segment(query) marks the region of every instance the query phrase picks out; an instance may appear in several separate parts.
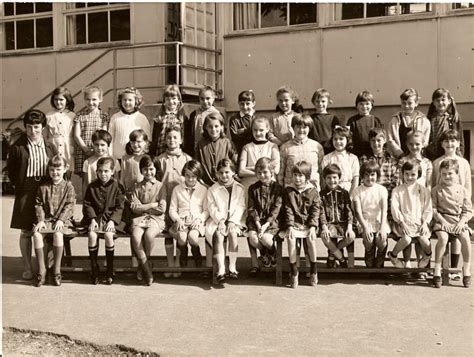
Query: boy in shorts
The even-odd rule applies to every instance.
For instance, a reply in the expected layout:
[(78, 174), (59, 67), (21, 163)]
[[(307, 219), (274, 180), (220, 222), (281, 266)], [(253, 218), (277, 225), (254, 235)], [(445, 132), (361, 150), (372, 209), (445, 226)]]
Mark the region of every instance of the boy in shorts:
[(116, 230), (116, 226), (121, 222), (124, 205), (124, 188), (117, 180), (113, 178), (115, 164), (113, 159), (109, 157), (101, 157), (97, 163), (97, 175), (98, 179), (94, 181), (87, 187), (84, 198), (83, 207), (83, 223), (88, 225), (88, 239), (89, 253), (91, 264), (91, 282), (96, 286), (99, 282), (99, 266), (97, 261), (98, 253), (98, 237), (102, 236), (105, 240), (107, 269), (106, 280), (106, 285), (112, 285), (113, 281), (114, 238)]

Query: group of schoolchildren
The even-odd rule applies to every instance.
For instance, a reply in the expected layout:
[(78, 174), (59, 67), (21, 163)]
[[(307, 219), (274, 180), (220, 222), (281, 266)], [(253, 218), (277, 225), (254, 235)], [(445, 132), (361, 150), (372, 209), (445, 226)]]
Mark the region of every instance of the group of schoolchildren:
[[(101, 109), (102, 90), (94, 85), (83, 89), (86, 108), (75, 115), (72, 94), (64, 87), (56, 88), (51, 97), (52, 112), (45, 114), (35, 108), (24, 115), (25, 134), (11, 148), (8, 159), (9, 175), (16, 188), (11, 228), (21, 229), (20, 245), (24, 266), (23, 279), (32, 279), (31, 250), (33, 241), (38, 265), (35, 286), (44, 285), (48, 274), (56, 286), (61, 285), (61, 258), (63, 254), (63, 237), (76, 228), (73, 216), (76, 194), (70, 181), (71, 169), (83, 179), (83, 217), (79, 228), (87, 230), (92, 284), (99, 284), (98, 238), (104, 237), (106, 254), (105, 284), (113, 284), (114, 239), (119, 231), (130, 232), (133, 259), (137, 264), (137, 278), (149, 286), (154, 281), (150, 259), (156, 236), (166, 230), (165, 248), (169, 267), (187, 265), (188, 243), (197, 267), (203, 264), (198, 237), (206, 238), (206, 266), (212, 266), (212, 257), (217, 262), (217, 282), (239, 278), (236, 266), (239, 235), (247, 234), (251, 257), (251, 275), (256, 276), (262, 268), (276, 264), (275, 239), (277, 235), (287, 241), (290, 265), (289, 286), (297, 288), (301, 245), (306, 251), (309, 285), (317, 286), (316, 241), (319, 236), (328, 250), (327, 267), (354, 267), (354, 237), (363, 237), (366, 267), (382, 268), (387, 255), (395, 267), (410, 267), (411, 243), (415, 239), (418, 268), (428, 267), (432, 254), (430, 238), (433, 233), (438, 239), (435, 251), (433, 285), (441, 287), (441, 261), (449, 238), (453, 241), (452, 265), (457, 266), (460, 253), (463, 259), (462, 278), (464, 287), (470, 287), (470, 230), (467, 224), (472, 215), (470, 164), (461, 156), (463, 151), (462, 123), (449, 90), (441, 88), (434, 92), (427, 116), (417, 110), (419, 99), (417, 91), (411, 88), (401, 93), (401, 111), (393, 116), (385, 132), (378, 117), (371, 114), (374, 103), (373, 95), (365, 90), (357, 95), (355, 103), (358, 114), (349, 118), (345, 126), (336, 115), (326, 112), (332, 98), (326, 89), (318, 89), (311, 98), (317, 112), (311, 115), (304, 113), (293, 90), (287, 86), (277, 90), (277, 111), (268, 118), (255, 114), (256, 99), (253, 91), (242, 91), (238, 97), (240, 112), (229, 118), (227, 131), (225, 117), (214, 107), (215, 93), (209, 86), (199, 91), (200, 107), (186, 117), (179, 88), (170, 84), (164, 90), (162, 107), (151, 123), (140, 111), (143, 99), (139, 91), (132, 87), (119, 91), (117, 103), (120, 111), (111, 117)], [(54, 267), (48, 268), (48, 246), (52, 243)], [(397, 241), (394, 248), (387, 253), (389, 235)], [(226, 272), (226, 241), (229, 264)], [(180, 276), (176, 273), (165, 273), (165, 277)]]

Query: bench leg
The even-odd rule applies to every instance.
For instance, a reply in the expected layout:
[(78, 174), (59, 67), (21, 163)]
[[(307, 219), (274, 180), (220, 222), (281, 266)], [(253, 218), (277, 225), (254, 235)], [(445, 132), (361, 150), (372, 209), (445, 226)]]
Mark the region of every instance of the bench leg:
[(276, 263), (276, 285), (282, 285), (282, 265), (283, 261), (282, 256), (282, 250), (283, 240), (281, 239), (277, 239), (277, 244)]
[(450, 244), (448, 241), (445, 251), (442, 261), (442, 284), (445, 286), (449, 285), (449, 279), (450, 259)]
[(65, 238), (64, 241), (64, 254), (63, 261), (65, 266), (70, 267), (72, 266), (72, 258), (71, 245), (70, 243), (71, 239), (69, 238)]

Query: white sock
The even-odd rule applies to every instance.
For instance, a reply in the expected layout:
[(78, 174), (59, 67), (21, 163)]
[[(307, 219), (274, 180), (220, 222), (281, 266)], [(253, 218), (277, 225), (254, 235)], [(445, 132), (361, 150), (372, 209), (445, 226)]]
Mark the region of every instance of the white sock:
[(470, 268), (470, 262), (463, 262), (463, 276), (469, 276), (471, 275)]
[(435, 263), (434, 268), (434, 276), (441, 276), (441, 263)]
[(230, 252), (230, 251), (228, 252), (229, 258), (229, 271), (231, 272), (235, 272), (237, 271), (236, 268), (237, 252)]

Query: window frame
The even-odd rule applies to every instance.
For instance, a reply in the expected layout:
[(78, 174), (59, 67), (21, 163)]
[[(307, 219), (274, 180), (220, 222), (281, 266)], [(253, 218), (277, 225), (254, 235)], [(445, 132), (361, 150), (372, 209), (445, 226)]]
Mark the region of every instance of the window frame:
[(232, 33), (240, 33), (250, 31), (253, 33), (260, 32), (265, 33), (263, 32), (284, 31), (288, 29), (288, 28), (292, 29), (296, 27), (314, 27), (318, 25), (318, 19), (319, 3), (313, 3), (316, 7), (315, 6), (316, 17), (316, 21), (314, 22), (299, 24), (290, 24), (291, 17), (290, 8), (290, 4), (298, 4), (291, 2), (286, 2), (287, 7), (286, 10), (286, 25), (281, 25), (262, 27), (262, 23), (261, 8), (262, 2), (257, 2), (257, 28), (241, 29), (235, 29), (234, 16), (234, 9), (233, 5), (239, 3), (232, 3)]
[(453, 8), (453, 7), (456, 2), (452, 2), (451, 4), (450, 2), (449, 12), (455, 12), (455, 13), (459, 12), (470, 11), (474, 11), (474, 5), (473, 7), (461, 8), (456, 8), (458, 9)]
[[(401, 12), (401, 5), (405, 3), (396, 2), (396, 10), (394, 15), (376, 16), (367, 17), (367, 5), (373, 3), (362, 2), (363, 6), (363, 17), (358, 18), (342, 19), (337, 19), (338, 15), (337, 6), (341, 4), (341, 12), (343, 3), (333, 3), (333, 23), (342, 24), (348, 22), (371, 22), (373, 21), (378, 22), (382, 22), (381, 19), (391, 19), (391, 21), (401, 20), (407, 17), (420, 16), (430, 16), (434, 15), (433, 2), (419, 3), (416, 4), (429, 4), (431, 8), (430, 11), (418, 12), (417, 13), (403, 14)], [(342, 13), (340, 16), (342, 17)]]
[[(99, 47), (106, 45), (110, 45), (112, 46), (132, 43), (132, 7), (130, 2), (119, 2), (121, 3), (116, 3), (104, 5), (78, 8), (67, 8), (68, 3), (64, 3), (61, 12), (63, 18), (64, 24), (63, 39), (64, 49), (90, 48)], [(129, 10), (130, 39), (126, 40), (111, 41), (111, 11)], [(89, 28), (87, 19), (89, 14), (96, 13), (107, 12), (107, 41), (88, 43)], [(78, 15), (85, 15), (85, 35), (86, 43), (72, 44), (68, 44), (68, 38), (67, 27), (68, 17), (76, 16)]]
[[(17, 3), (13, 1), (14, 11), (14, 15), (4, 15), (4, 7), (5, 3), (2, 4), (0, 14), (0, 53), (5, 54), (23, 52), (49, 51), (53, 49), (55, 40), (54, 31), (54, 12), (53, 3), (51, 3), (51, 11), (36, 12), (36, 7), (37, 3), (33, 3), (33, 11), (32, 13), (16, 15), (16, 7)], [(17, 29), (17, 21), (33, 20), (33, 47), (23, 48), (18, 48)], [(42, 19), (51, 19), (52, 26), (51, 37), (52, 42), (51, 46), (37, 47), (37, 21)], [(13, 23), (14, 45), (14, 49), (6, 49), (6, 35), (5, 24), (7, 23)]]

